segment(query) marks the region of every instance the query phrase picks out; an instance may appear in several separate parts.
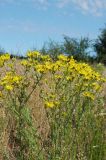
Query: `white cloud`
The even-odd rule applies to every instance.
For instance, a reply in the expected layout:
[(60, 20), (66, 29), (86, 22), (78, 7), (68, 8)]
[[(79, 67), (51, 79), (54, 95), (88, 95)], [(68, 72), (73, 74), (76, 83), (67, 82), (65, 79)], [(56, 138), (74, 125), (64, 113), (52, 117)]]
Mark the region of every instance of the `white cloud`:
[(70, 2), (70, 0), (58, 0), (57, 5), (57, 7), (62, 8), (63, 8), (69, 4)]
[(82, 13), (88, 13), (92, 14), (96, 16), (98, 16), (102, 15), (103, 11), (102, 10), (106, 9), (106, 0), (58, 0), (58, 6), (59, 8), (63, 8), (67, 6), (70, 6), (72, 4), (76, 7), (80, 9)]
[(76, 6), (80, 8), (82, 11), (82, 12), (89, 13), (93, 14), (93, 15), (97, 16), (102, 14), (102, 10), (105, 9), (106, 9), (106, 0), (73, 0), (73, 3), (77, 5)]
[(47, 7), (48, 9), (50, 2), (49, 4), (49, 0), (0, 0), (0, 5), (2, 6), (3, 4), (3, 6), (7, 5), (11, 5), (20, 6), (20, 7), (25, 6), (25, 5), (30, 6), (37, 9), (43, 10), (47, 10)]
[(99, 16), (103, 14), (103, 10), (106, 10), (106, 0), (17, 0), (19, 1), (13, 0), (0, 0), (0, 4), (18, 4), (23, 5), (28, 3), (29, 4), (39, 9), (39, 8), (45, 10), (50, 7), (57, 7), (61, 9), (63, 9), (68, 6), (72, 7), (72, 6), (79, 9), (81, 12), (85, 14), (86, 13), (91, 14), (97, 16)]
[(89, 2), (86, 0), (73, 0), (74, 3), (78, 6), (85, 11), (88, 11), (89, 9)]

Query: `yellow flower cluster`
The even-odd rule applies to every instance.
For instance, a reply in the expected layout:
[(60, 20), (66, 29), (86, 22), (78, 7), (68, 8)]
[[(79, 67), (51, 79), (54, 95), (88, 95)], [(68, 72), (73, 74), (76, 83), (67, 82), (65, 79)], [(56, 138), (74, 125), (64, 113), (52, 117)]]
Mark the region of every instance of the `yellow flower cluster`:
[(10, 55), (8, 54), (3, 54), (5, 55), (1, 55), (0, 58), (0, 67), (2, 67), (6, 61), (10, 59)]
[(52, 102), (46, 101), (45, 104), (45, 106), (49, 108), (52, 108), (56, 105)]
[(38, 58), (40, 55), (41, 54), (37, 51), (28, 51), (27, 56), (30, 58)]
[(93, 98), (95, 98), (93, 94), (89, 92), (84, 92), (83, 94), (84, 96), (93, 100), (95, 99)]
[[(81, 93), (84, 97), (88, 97), (93, 100), (94, 98), (94, 94), (101, 89), (101, 84), (106, 81), (99, 73), (95, 71), (92, 67), (85, 63), (77, 62), (73, 57), (69, 57), (62, 54), (57, 57), (59, 58), (55, 61), (52, 60), (49, 55), (42, 55), (37, 51), (28, 51), (26, 59), (22, 60), (21, 61), (21, 65), (22, 65), (27, 68), (27, 71), (34, 71), (33, 74), (37, 75), (37, 76), (49, 73), (49, 75), (54, 77), (54, 83), (57, 83), (61, 81), (61, 82), (63, 86), (67, 85), (64, 83), (67, 83), (72, 86), (74, 87), (72, 87), (78, 94), (78, 90), (79, 91), (83, 92)], [(7, 72), (5, 76), (0, 80), (0, 86), (4, 87), (7, 90), (13, 90), (14, 86), (15, 86), (19, 85), (22, 79), (22, 77), (18, 75), (11, 72)], [(50, 108), (51, 108), (57, 105), (56, 102), (58, 102), (58, 98), (56, 99), (51, 99), (45, 101), (47, 102), (44, 104)], [(10, 55), (9, 54), (5, 54), (5, 55), (0, 56), (0, 66), (3, 66), (4, 62), (10, 59)], [(1, 96), (1, 92), (0, 94)]]
[(14, 86), (15, 86), (19, 85), (21, 80), (22, 80), (22, 77), (18, 75), (15, 75), (11, 72), (7, 72), (5, 76), (0, 80), (0, 86), (5, 87), (3, 88), (9, 91), (13, 90)]
[(45, 101), (45, 107), (49, 108), (53, 108), (59, 105), (60, 103), (57, 101)]
[(68, 61), (68, 57), (63, 55), (63, 54), (59, 55), (58, 58), (59, 60), (67, 62)]
[[(42, 55), (38, 52), (36, 51), (32, 51), (34, 52), (30, 52), (26, 55), (28, 55), (28, 59), (23, 61), (22, 64), (28, 66), (29, 64), (29, 66), (34, 68), (35, 72), (37, 72), (41, 74), (46, 74), (44, 73), (50, 72), (54, 74), (54, 79), (58, 81), (68, 81), (66, 82), (71, 83), (75, 81), (75, 88), (73, 89), (80, 90), (82, 89), (83, 92), (82, 94), (84, 97), (88, 97), (93, 100), (95, 92), (99, 91), (101, 88), (101, 84), (106, 81), (106, 79), (102, 78), (102, 76), (92, 68), (92, 67), (85, 63), (78, 62), (72, 57), (68, 57), (62, 54), (63, 55), (59, 55), (57, 61), (54, 62), (50, 57), (49, 55)], [(46, 101), (46, 106), (53, 108), (54, 104), (52, 101), (50, 103), (48, 100), (48, 104)], [(82, 88), (81, 87), (82, 85)]]

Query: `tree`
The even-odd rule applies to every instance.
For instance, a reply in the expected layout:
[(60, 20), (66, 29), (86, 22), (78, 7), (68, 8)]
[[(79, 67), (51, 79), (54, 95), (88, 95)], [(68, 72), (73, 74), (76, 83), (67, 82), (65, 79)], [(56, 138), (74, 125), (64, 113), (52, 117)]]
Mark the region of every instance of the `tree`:
[(97, 58), (98, 62), (101, 62), (106, 64), (106, 26), (105, 24), (105, 28), (101, 29), (101, 33), (96, 40), (94, 44), (94, 48), (97, 54)]
[(43, 55), (48, 54), (55, 60), (56, 60), (58, 55), (62, 54), (63, 49), (62, 51), (62, 45), (57, 42), (56, 42), (52, 40), (47, 41), (49, 42), (44, 43), (44, 45), (40, 51)]
[(67, 36), (64, 36), (64, 41), (61, 43), (56, 42), (51, 40), (48, 41), (50, 42), (46, 42), (40, 51), (43, 55), (48, 54), (55, 60), (56, 60), (58, 55), (63, 54), (67, 55), (68, 56), (73, 56), (75, 59), (80, 60), (87, 61), (89, 56), (89, 50), (90, 44), (90, 40), (86, 37), (78, 39), (74, 38), (71, 38)]
[(88, 48), (89, 50), (90, 44), (90, 39), (89, 41), (88, 37), (83, 38), (81, 37), (78, 41), (78, 39), (67, 37), (69, 36), (64, 36), (64, 42), (63, 46), (65, 54), (69, 55), (70, 56), (74, 56), (75, 59), (80, 60), (87, 60), (89, 53)]

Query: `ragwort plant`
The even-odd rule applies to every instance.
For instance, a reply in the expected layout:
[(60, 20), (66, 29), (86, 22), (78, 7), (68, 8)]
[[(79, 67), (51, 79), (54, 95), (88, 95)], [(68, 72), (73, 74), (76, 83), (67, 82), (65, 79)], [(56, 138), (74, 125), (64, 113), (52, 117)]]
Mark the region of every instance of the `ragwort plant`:
[[(19, 160), (42, 160), (46, 159), (55, 160), (103, 160), (105, 157), (105, 149), (104, 138), (105, 134), (104, 123), (104, 107), (102, 91), (102, 86), (105, 80), (99, 73), (94, 71), (88, 64), (83, 63), (79, 63), (72, 58), (63, 55), (59, 55), (57, 60), (53, 61), (48, 55), (42, 56), (39, 52), (35, 51), (28, 51), (26, 59), (19, 62), (21, 67), (23, 68), (23, 72), (20, 74), (17, 70), (15, 65), (17, 61), (16, 59), (9, 60), (10, 56), (7, 54), (0, 57), (0, 67), (4, 67), (3, 66), (5, 62), (9, 69), (1, 76), (0, 85), (2, 89), (0, 92), (1, 102), (5, 102), (4, 108), (7, 116), (8, 126), (8, 134), (9, 132), (8, 144), (4, 154), (4, 159), (11, 159), (13, 158)], [(44, 105), (50, 129), (47, 140), (42, 139), (38, 130), (37, 124), (35, 128), (34, 122), (34, 118), (30, 108), (28, 105), (28, 101), (29, 101), (33, 92), (36, 92), (37, 86), (40, 91), (40, 95), (39, 96)]]
[[(28, 53), (28, 61), (31, 63), (26, 63), (26, 61), (22, 61), (21, 64), (24, 65), (23, 74), (21, 75), (17, 74), (17, 72), (15, 66), (16, 60), (13, 59), (12, 62), (7, 64), (8, 68), (8, 71), (4, 74), (6, 75), (1, 76), (0, 84), (3, 88), (1, 93), (3, 98), (5, 102), (5, 111), (9, 118), (8, 121), (9, 121), (9, 125), (8, 129), (9, 135), (8, 145), (11, 150), (12, 153), (8, 153), (8, 150), (5, 156), (8, 160), (13, 158), (19, 160), (27, 160), (43, 159), (41, 151), (42, 151), (40, 144), (38, 140), (40, 139), (39, 135), (37, 133), (36, 128), (33, 127), (33, 120), (30, 112), (30, 108), (26, 105), (31, 95), (36, 88), (42, 76), (41, 74), (36, 74), (33, 69), (33, 83), (32, 85), (30, 79), (32, 75), (29, 75), (31, 67), (32, 61), (30, 62), (30, 53)], [(32, 86), (31, 91), (27, 94), (27, 89), (31, 84)], [(36, 52), (33, 59), (37, 59), (38, 53)], [(2, 61), (2, 56), (1, 58), (1, 63)], [(7, 55), (3, 56), (6, 57), (6, 56)]]
[(42, 97), (44, 100), (45, 106), (47, 113), (47, 115), (51, 130), (49, 137), (50, 144), (47, 149), (48, 159), (77, 159), (104, 159), (104, 147), (105, 149), (104, 142), (104, 118), (99, 115), (104, 110), (103, 106), (102, 95), (100, 94), (102, 90), (102, 84), (104, 80), (99, 73), (95, 72), (90, 66), (84, 63), (78, 63), (72, 58), (65, 57), (67, 56), (60, 55), (56, 62), (50, 64), (52, 67), (51, 71), (50, 84), (47, 80), (47, 85), (50, 91), (42, 89)]

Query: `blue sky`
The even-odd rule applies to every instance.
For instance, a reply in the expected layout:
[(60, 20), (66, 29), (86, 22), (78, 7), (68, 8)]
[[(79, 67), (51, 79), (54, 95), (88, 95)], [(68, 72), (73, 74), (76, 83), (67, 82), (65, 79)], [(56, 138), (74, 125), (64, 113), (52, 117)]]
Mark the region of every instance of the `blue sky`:
[(100, 34), (100, 30), (99, 29), (104, 27), (104, 25), (106, 22), (106, 0), (0, 0), (0, 46), (6, 50), (6, 51), (14, 53), (20, 52), (21, 54), (23, 53), (28, 49), (35, 48), (35, 47), (39, 49), (43, 44), (46, 41), (50, 38), (56, 41), (57, 41), (61, 42), (63, 39), (63, 35), (67, 35), (71, 37), (80, 38), (80, 37), (89, 36), (89, 38), (94, 39)]

